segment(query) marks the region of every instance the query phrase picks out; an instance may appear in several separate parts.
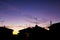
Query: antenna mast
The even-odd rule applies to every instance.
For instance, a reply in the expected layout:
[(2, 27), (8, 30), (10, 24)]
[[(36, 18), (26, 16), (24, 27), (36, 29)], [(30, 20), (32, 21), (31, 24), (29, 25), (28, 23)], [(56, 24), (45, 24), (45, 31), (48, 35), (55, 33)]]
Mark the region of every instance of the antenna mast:
[(35, 18), (36, 22), (36, 26), (37, 24), (37, 18)]
[(50, 25), (52, 25), (52, 21), (50, 19)]
[(3, 21), (1, 17), (0, 19), (1, 21), (0, 22), (3, 27), (4, 25), (4, 19)]

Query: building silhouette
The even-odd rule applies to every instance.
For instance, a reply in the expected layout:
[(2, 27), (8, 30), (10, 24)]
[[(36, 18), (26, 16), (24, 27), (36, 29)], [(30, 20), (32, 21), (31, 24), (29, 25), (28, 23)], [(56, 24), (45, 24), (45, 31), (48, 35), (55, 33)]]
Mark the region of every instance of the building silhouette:
[(49, 27), (51, 32), (59, 32), (60, 28), (60, 23), (55, 23), (53, 24)]
[(0, 27), (0, 40), (11, 40), (12, 36), (12, 34), (13, 30), (11, 29), (9, 29), (4, 26), (5, 27)]
[[(45, 30), (45, 29), (38, 26), (38, 25), (34, 25), (36, 26), (32, 28), (29, 27), (25, 29), (19, 31), (19, 37), (18, 35), (19, 39), (20, 40), (39, 40), (46, 36), (46, 34), (48, 31), (49, 30)], [(43, 36), (43, 37), (42, 38), (42, 36)]]
[(58, 39), (60, 40), (60, 23), (56, 23), (52, 24), (49, 28), (51, 29), (49, 30), (50, 34), (49, 35), (51, 40), (53, 39), (51, 38), (55, 39), (59, 40)]
[(49, 25), (50, 30), (46, 30), (46, 29), (39, 27), (41, 26), (35, 25), (35, 27), (30, 28), (32, 27), (25, 28), (27, 29), (19, 30), (19, 31), (18, 35), (14, 35), (12, 34), (13, 30), (11, 29), (6, 28), (6, 26), (2, 27), (0, 27), (0, 40), (46, 40), (51, 39), (49, 40), (56, 39), (60, 39), (60, 23), (56, 23), (52, 24), (50, 27)]

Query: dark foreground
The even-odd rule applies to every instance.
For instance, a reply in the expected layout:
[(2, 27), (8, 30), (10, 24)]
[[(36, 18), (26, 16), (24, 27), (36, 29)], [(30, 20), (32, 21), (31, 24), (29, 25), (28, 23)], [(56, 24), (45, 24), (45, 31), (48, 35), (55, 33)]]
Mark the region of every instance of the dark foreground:
[(12, 34), (13, 30), (11, 29), (6, 28), (4, 27), (0, 27), (0, 40), (51, 40), (58, 39), (56, 40), (60, 39), (60, 23), (55, 23), (57, 24), (52, 24), (49, 28), (51, 29), (49, 31), (45, 29), (40, 27), (37, 25), (34, 26), (36, 27), (30, 28), (30, 27), (19, 31), (18, 35), (14, 35)]

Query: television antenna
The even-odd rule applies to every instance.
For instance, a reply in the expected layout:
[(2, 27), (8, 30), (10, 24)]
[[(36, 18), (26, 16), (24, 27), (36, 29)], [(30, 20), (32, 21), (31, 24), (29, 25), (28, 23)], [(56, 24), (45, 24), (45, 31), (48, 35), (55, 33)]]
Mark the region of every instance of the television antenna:
[(0, 23), (3, 27), (4, 25), (4, 21), (1, 17), (0, 19)]
[(52, 20), (50, 20), (50, 27), (52, 24)]
[[(29, 19), (31, 20), (27, 19), (24, 20), (30, 23), (32, 23), (36, 25), (40, 24), (41, 20), (37, 20), (39, 19), (36, 17), (35, 18), (31, 18)], [(30, 24), (29, 25), (30, 27)]]
[(29, 15), (25, 16), (25, 17), (29, 18), (24, 20), (30, 23), (34, 23), (32, 24), (38, 25), (39, 23), (39, 25), (48, 21), (48, 19), (44, 18), (37, 17), (39, 18), (35, 17), (37, 16), (34, 17), (30, 15)]
[(36, 22), (35, 24), (38, 25), (38, 19), (36, 18), (34, 18)]

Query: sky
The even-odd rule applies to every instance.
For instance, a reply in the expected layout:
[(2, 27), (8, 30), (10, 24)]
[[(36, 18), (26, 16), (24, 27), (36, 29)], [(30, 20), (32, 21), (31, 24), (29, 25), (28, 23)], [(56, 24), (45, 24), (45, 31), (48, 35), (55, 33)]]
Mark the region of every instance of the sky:
[(35, 19), (37, 18), (37, 21), (38, 25), (42, 26), (46, 26), (49, 25), (49, 21), (52, 20), (53, 24), (54, 23), (60, 22), (60, 1), (58, 0), (0, 0), (0, 25), (5, 25), (10, 27), (7, 28), (11, 28), (16, 30), (17, 29), (21, 29), (25, 28), (23, 27), (34, 26), (36, 21)]

